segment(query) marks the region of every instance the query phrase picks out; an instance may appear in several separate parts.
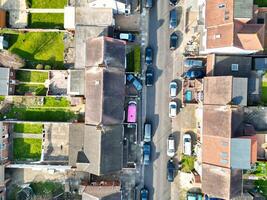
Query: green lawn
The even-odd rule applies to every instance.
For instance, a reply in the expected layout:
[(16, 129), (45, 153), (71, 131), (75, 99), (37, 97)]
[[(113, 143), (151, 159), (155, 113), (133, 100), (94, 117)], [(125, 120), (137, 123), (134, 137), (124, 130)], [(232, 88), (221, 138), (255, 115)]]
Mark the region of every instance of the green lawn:
[(267, 0), (254, 0), (254, 4), (258, 5), (260, 7), (267, 7)]
[(267, 105), (267, 82), (264, 82), (263, 80), (262, 85), (262, 94), (261, 98), (265, 105), (266, 103)]
[(140, 50), (141, 50), (139, 45), (136, 45), (133, 50), (126, 55), (127, 63), (127, 71), (130, 72), (141, 73), (141, 54)]
[(70, 102), (67, 98), (63, 97), (58, 98), (54, 97), (45, 97), (44, 101), (44, 105), (42, 106), (47, 107), (68, 107), (70, 106)]
[(41, 150), (42, 140), (40, 139), (19, 138), (18, 138), (14, 138), (13, 141), (13, 155), (15, 160), (25, 160), (30, 159), (35, 160), (39, 160), (41, 156)]
[(64, 29), (64, 14), (58, 13), (48, 13), (50, 14), (44, 13), (30, 13), (28, 16), (28, 27), (31, 28), (36, 28), (53, 29), (55, 28), (60, 29)]
[(15, 89), (15, 93), (18, 95), (25, 95), (27, 93), (32, 93), (38, 96), (46, 96), (47, 88), (45, 88), (45, 86), (41, 84), (18, 84), (20, 85), (16, 85)]
[(43, 129), (43, 124), (29, 123), (23, 123), (19, 124), (14, 124), (14, 132), (19, 133), (28, 133), (37, 134), (41, 134)]
[(27, 5), (31, 8), (65, 8), (63, 7), (67, 5), (67, 0), (27, 0)]
[(257, 163), (256, 161), (256, 170), (251, 173), (255, 175), (258, 177), (267, 177), (267, 164), (266, 162), (262, 162), (258, 161)]
[(44, 83), (48, 78), (48, 72), (44, 71), (29, 71), (21, 70), (17, 70), (16, 73), (16, 79), (22, 82), (35, 82)]
[(47, 197), (46, 199), (52, 199), (52, 196), (56, 196), (54, 195), (59, 194), (63, 192), (64, 192), (64, 188), (62, 184), (57, 182), (47, 181), (43, 182), (32, 182), (30, 185), (35, 195), (39, 195)]
[(189, 173), (194, 169), (194, 165), (195, 157), (191, 156), (189, 156), (183, 155), (181, 162), (182, 162), (182, 167), (181, 171), (184, 172)]
[(7, 119), (15, 119), (25, 121), (45, 121), (64, 122), (69, 122), (75, 119), (77, 119), (78, 116), (68, 109), (60, 108), (53, 108), (55, 109), (49, 108), (33, 108), (19, 107), (13, 106), (8, 112), (3, 115), (5, 115)]
[(2, 30), (0, 33), (5, 36), (8, 41), (9, 45), (9, 51), (19, 56), (25, 60), (26, 64), (25, 68), (35, 68), (37, 64), (41, 64), (45, 65), (46, 64), (51, 65), (52, 69), (63, 69), (63, 64), (64, 44), (63, 39), (64, 33), (48, 32), (29, 32), (25, 33), (12, 31)]

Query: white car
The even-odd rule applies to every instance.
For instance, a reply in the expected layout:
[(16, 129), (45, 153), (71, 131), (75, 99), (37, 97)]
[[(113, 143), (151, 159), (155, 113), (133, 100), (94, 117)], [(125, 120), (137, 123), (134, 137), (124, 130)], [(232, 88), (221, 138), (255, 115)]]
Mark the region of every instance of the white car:
[(184, 145), (183, 151), (184, 155), (186, 155), (191, 156), (192, 154), (192, 146), (191, 135), (187, 133), (185, 133), (183, 137), (183, 147)]
[(172, 118), (176, 117), (177, 113), (177, 103), (175, 101), (171, 101), (169, 104), (169, 117)]
[(175, 81), (171, 81), (173, 82), (170, 82), (169, 87), (169, 94), (171, 98), (175, 98), (177, 94), (177, 83)]
[(172, 134), (170, 134), (167, 141), (167, 154), (169, 157), (173, 157), (175, 154), (175, 150), (176, 152), (175, 147), (175, 142), (174, 138)]

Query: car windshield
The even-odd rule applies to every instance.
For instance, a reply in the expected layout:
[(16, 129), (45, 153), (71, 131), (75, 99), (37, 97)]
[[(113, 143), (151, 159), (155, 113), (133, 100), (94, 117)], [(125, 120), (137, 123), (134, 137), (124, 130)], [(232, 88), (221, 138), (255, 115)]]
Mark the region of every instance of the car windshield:
[(174, 88), (175, 90), (176, 86), (175, 84), (171, 84), (171, 88)]
[(175, 109), (176, 107), (177, 106), (173, 104), (172, 103), (171, 108)]
[(185, 138), (184, 141), (187, 142), (191, 142), (191, 139), (189, 138)]

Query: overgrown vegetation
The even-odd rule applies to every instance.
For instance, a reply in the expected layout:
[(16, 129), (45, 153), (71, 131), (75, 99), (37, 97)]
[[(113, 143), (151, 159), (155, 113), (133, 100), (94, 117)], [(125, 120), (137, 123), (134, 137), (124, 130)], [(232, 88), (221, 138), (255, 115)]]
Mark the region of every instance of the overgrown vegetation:
[(48, 199), (52, 199), (52, 197), (53, 197), (64, 192), (64, 188), (62, 183), (49, 181), (44, 181), (46, 182), (32, 182), (30, 185), (35, 195), (44, 197), (44, 198)]
[(258, 5), (260, 7), (267, 7), (267, 1), (265, 0), (254, 0), (254, 4)]
[[(267, 200), (267, 180), (265, 179), (261, 179), (259, 180), (255, 180), (254, 184), (255, 184), (256, 187), (258, 192), (260, 192)], [(267, 176), (265, 173), (265, 177)]]
[(41, 156), (41, 152), (42, 140), (40, 139), (22, 138), (14, 138), (13, 141), (13, 155), (15, 160), (29, 160), (27, 159), (35, 160), (39, 160)]
[(63, 29), (64, 27), (64, 14), (62, 13), (48, 13), (50, 14), (44, 13), (31, 13), (29, 14), (28, 15), (28, 24), (29, 28), (35, 28), (52, 29), (56, 28), (59, 29)]
[(17, 70), (16, 73), (16, 79), (22, 82), (33, 82), (44, 83), (48, 78), (48, 72), (44, 71), (29, 71), (21, 70)]
[(267, 164), (266, 162), (262, 162), (258, 161), (257, 163), (256, 161), (256, 169), (254, 171), (253, 170), (251, 174), (256, 175), (258, 177), (266, 177), (267, 179)]
[(14, 132), (19, 133), (28, 133), (37, 134), (41, 134), (43, 129), (43, 124), (31, 123), (22, 123), (18, 124), (14, 124)]
[(33, 8), (65, 8), (63, 7), (67, 5), (67, 0), (27, 0), (27, 3), (28, 7)]
[(70, 102), (67, 98), (63, 97), (45, 97), (44, 100), (44, 105), (42, 106), (47, 107), (68, 107), (70, 106)]
[(15, 89), (15, 93), (19, 95), (25, 95), (26, 93), (30, 93), (34, 94), (38, 96), (46, 96), (47, 90), (43, 84), (18, 84), (20, 85), (16, 85)]
[(35, 69), (37, 64), (50, 65), (54, 69), (63, 69), (63, 58), (64, 50), (63, 33), (49, 32), (25, 32), (27, 33), (5, 30), (0, 30), (0, 34), (5, 36), (5, 39), (9, 42), (9, 46), (8, 50), (12, 53), (16, 54), (25, 60), (26, 66), (25, 64), (24, 68), (28, 68)]
[(5, 100), (5, 96), (0, 96), (0, 102)]
[(263, 81), (262, 84), (262, 94), (261, 99), (264, 104), (267, 104), (267, 82)]
[(183, 155), (181, 162), (182, 163), (182, 167), (181, 171), (184, 172), (189, 173), (194, 169), (194, 165), (195, 157), (191, 156), (189, 156)]
[(139, 45), (135, 45), (132, 51), (131, 51), (126, 55), (127, 61), (127, 71), (130, 72), (141, 73), (141, 49)]

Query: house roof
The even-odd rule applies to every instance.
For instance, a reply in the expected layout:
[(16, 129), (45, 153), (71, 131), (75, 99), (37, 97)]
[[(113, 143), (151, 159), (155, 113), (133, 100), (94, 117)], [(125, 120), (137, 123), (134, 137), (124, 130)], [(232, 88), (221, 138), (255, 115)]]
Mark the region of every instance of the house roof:
[(8, 68), (4, 68), (0, 67), (0, 95), (5, 95), (5, 96), (9, 94), (9, 77), (10, 69)]
[(68, 94), (73, 95), (84, 95), (85, 91), (84, 93), (85, 75), (85, 71), (83, 70), (69, 70), (68, 88)]
[(86, 67), (95, 67), (101, 65), (105, 65), (103, 66), (110, 67), (125, 68), (125, 45), (126, 45), (125, 41), (120, 40), (108, 37), (102, 37), (104, 36), (100, 37), (92, 38), (87, 41), (86, 48)]
[(206, 19), (205, 23), (207, 30), (207, 38), (206, 45), (208, 49), (213, 49), (227, 47), (235, 47), (240, 48), (245, 50), (249, 50), (256, 51), (263, 50), (264, 40), (264, 24), (253, 24), (253, 20), (251, 20), (253, 17), (253, 0), (245, 1), (247, 0), (206, 0)]
[(231, 76), (215, 76), (211, 77), (205, 77), (204, 80), (204, 104), (209, 105), (207, 104), (214, 105), (225, 105), (230, 104), (246, 106), (247, 104), (247, 78), (234, 78)]
[(119, 200), (121, 197), (120, 186), (87, 186), (83, 192), (82, 195), (82, 200)]
[[(244, 77), (248, 77), (250, 74), (252, 67), (252, 57), (248, 56), (232, 55), (223, 55), (209, 54), (207, 57), (207, 74), (210, 76), (225, 76)], [(232, 68), (232, 64), (237, 64), (238, 66), (238, 70), (233, 72)]]
[(230, 199), (234, 197), (238, 196), (241, 194), (242, 182), (242, 172), (241, 170), (226, 168), (216, 166), (202, 163), (202, 192), (209, 195), (209, 196), (214, 197), (225, 199)]
[(85, 171), (99, 176), (100, 175), (111, 173), (122, 169), (122, 142), (123, 126), (119, 125), (106, 127), (100, 127), (92, 126), (81, 124), (71, 124), (70, 128), (69, 163), (72, 166), (76, 166), (79, 171)]
[(86, 90), (85, 95), (86, 99), (85, 122), (86, 124), (95, 125), (103, 124), (104, 125), (110, 125), (119, 124), (123, 122), (124, 112), (124, 107), (125, 87), (124, 83), (125, 79), (124, 74), (124, 69), (122, 69), (111, 67), (107, 68), (103, 67), (92, 67), (87, 70), (85, 75), (86, 79)]

